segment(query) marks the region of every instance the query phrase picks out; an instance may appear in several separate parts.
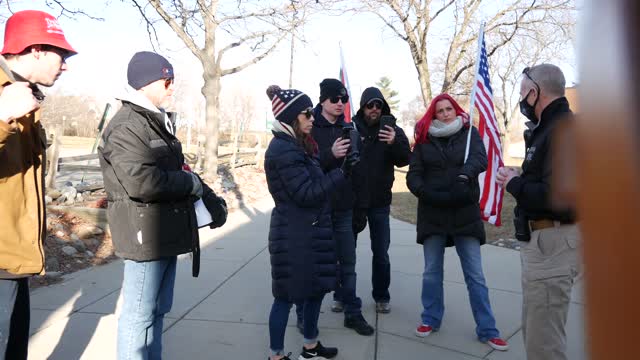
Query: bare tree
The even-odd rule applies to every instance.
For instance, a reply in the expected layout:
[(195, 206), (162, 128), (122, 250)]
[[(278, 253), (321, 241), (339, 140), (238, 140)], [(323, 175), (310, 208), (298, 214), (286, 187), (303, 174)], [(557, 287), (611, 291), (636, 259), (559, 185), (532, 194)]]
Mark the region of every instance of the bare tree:
[[(128, 0), (135, 5), (147, 23), (149, 35), (152, 41), (158, 42), (155, 27), (158, 18), (170, 28), (202, 64), (204, 84), (202, 90), (206, 105), (205, 110), (206, 125), (205, 176), (210, 179), (216, 176), (218, 163), (217, 152), (219, 139), (221, 78), (240, 71), (268, 56), (285, 37), (306, 22), (311, 12), (323, 5), (316, 5), (316, 0), (298, 0), (285, 2), (271, 1), (241, 1), (197, 0), (192, 1)], [(228, 55), (233, 49), (249, 49), (253, 55), (239, 63), (231, 66), (223, 66)]]
[[(375, 14), (399, 37), (408, 44), (417, 71), (423, 100), (425, 106), (433, 96), (433, 84), (441, 83), (440, 92), (450, 92), (461, 91), (457, 87), (472, 70), (476, 59), (476, 51), (479, 22), (486, 14), (486, 39), (488, 56), (492, 58), (496, 51), (512, 42), (515, 38), (531, 36), (541, 27), (550, 27), (565, 33), (564, 22), (559, 22), (558, 18), (573, 10), (573, 0), (511, 0), (491, 3), (481, 0), (362, 0), (365, 9)], [(431, 44), (444, 38), (448, 45), (445, 57), (441, 58), (431, 52)], [(465, 89), (469, 89), (470, 80), (466, 79)]]
[(509, 141), (508, 133), (520, 129), (517, 125), (514, 129), (515, 119), (519, 116), (518, 101), (519, 82), (524, 67), (546, 62), (557, 63), (567, 59), (567, 48), (571, 46), (571, 41), (574, 37), (573, 29), (575, 20), (569, 13), (563, 18), (556, 19), (557, 23), (564, 24), (562, 32), (558, 32), (556, 28), (540, 27), (526, 37), (522, 37), (515, 39), (508, 45), (500, 49), (496, 54), (496, 58), (501, 60), (492, 62), (491, 71), (492, 79), (496, 79), (498, 86), (494, 88), (494, 104), (503, 134), (505, 135), (504, 140)]
[[(56, 15), (56, 17), (62, 17), (75, 18), (79, 16), (83, 16), (93, 20), (104, 21), (104, 18), (98, 17), (86, 12), (81, 9), (73, 7), (69, 7), (63, 0), (45, 0), (45, 5), (51, 9), (57, 11), (52, 15)], [(15, 0), (6, 0), (4, 1), (0, 0), (0, 19), (5, 19), (15, 12), (11, 6), (20, 2)]]

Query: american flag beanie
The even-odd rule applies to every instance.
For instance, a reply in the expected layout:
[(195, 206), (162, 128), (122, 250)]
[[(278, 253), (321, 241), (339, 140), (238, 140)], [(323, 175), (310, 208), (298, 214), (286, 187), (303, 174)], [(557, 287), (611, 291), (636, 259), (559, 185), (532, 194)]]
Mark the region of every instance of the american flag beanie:
[(295, 89), (282, 89), (276, 85), (272, 85), (267, 90), (267, 96), (272, 100), (272, 110), (275, 118), (279, 121), (292, 126), (298, 115), (306, 109), (314, 106), (311, 100), (307, 95), (300, 91)]

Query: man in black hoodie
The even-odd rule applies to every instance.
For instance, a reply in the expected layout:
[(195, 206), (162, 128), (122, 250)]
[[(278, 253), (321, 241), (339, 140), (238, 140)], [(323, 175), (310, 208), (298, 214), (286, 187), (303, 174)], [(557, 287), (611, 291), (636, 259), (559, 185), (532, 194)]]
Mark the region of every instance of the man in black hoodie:
[(391, 189), (394, 181), (394, 166), (401, 167), (408, 165), (410, 151), (409, 142), (402, 129), (394, 125), (381, 127), (380, 120), (383, 115), (391, 115), (390, 108), (379, 88), (369, 87), (363, 91), (360, 102), (360, 108), (353, 119), (358, 129), (363, 142), (360, 153), (362, 157), (357, 169), (359, 176), (362, 180), (356, 191), (356, 206), (354, 210), (354, 230), (356, 234), (364, 229), (368, 220), (370, 229), (371, 249), (373, 253), (372, 264), (372, 295), (376, 303), (376, 312), (381, 313), (390, 313), (390, 296), (389, 292), (390, 278), (390, 263), (388, 253), (390, 242), (390, 235), (389, 218), (392, 195)]
[[(331, 200), (332, 210), (333, 234), (337, 247), (339, 271), (338, 276), (339, 280), (338, 287), (334, 293), (334, 302), (331, 311), (345, 313), (344, 326), (355, 330), (359, 335), (372, 335), (374, 330), (363, 317), (361, 311), (361, 301), (356, 294), (356, 276), (355, 267), (356, 261), (355, 240), (352, 228), (352, 215), (354, 200), (353, 183), (354, 175), (343, 186), (334, 193)], [(324, 172), (341, 167), (350, 145), (349, 140), (341, 140), (343, 128), (347, 127), (353, 128), (352, 124), (345, 121), (344, 114), (344, 107), (348, 104), (349, 96), (343, 84), (338, 79), (324, 79), (320, 84), (320, 101), (314, 110), (314, 119), (312, 134), (314, 140), (318, 143), (320, 162)]]

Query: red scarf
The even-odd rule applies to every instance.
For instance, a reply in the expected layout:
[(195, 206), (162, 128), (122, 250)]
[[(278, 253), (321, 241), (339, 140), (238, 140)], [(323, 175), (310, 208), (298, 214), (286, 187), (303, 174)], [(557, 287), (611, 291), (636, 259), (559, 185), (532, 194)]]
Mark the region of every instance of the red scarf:
[(456, 116), (461, 116), (465, 127), (469, 127), (469, 116), (449, 94), (444, 93), (433, 98), (424, 116), (416, 123), (414, 135), (415, 140), (415, 144), (420, 144), (427, 143), (429, 140), (428, 136), (431, 123), (434, 118), (435, 120), (436, 104), (442, 100), (449, 100), (456, 111)]

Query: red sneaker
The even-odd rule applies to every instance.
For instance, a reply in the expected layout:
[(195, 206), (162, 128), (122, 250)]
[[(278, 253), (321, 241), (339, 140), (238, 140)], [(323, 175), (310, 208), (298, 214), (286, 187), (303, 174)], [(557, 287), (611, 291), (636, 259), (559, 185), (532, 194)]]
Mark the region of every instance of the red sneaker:
[(433, 331), (433, 327), (429, 325), (426, 325), (422, 324), (416, 329), (415, 334), (416, 336), (421, 337), (425, 337), (429, 336), (432, 332)]
[(491, 347), (496, 350), (502, 351), (506, 351), (510, 348), (509, 347), (508, 343), (504, 340), (500, 338), (492, 338), (487, 341), (487, 344)]

